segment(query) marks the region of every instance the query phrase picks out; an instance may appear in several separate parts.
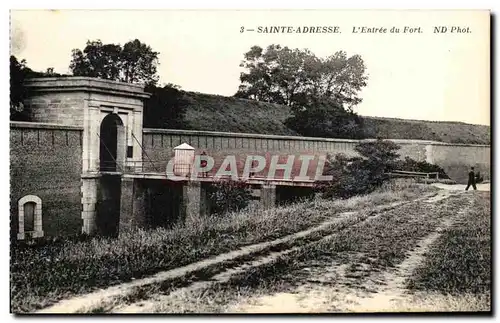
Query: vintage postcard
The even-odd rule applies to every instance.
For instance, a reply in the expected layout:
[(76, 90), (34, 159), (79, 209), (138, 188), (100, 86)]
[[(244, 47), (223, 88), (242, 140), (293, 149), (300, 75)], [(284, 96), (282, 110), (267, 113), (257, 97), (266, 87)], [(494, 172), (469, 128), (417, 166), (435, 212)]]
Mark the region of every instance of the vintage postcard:
[(10, 311), (15, 314), (38, 313), (248, 313), (355, 313), (465, 312), (491, 314), (491, 245), (490, 12), (486, 10), (11, 10), (10, 33)]

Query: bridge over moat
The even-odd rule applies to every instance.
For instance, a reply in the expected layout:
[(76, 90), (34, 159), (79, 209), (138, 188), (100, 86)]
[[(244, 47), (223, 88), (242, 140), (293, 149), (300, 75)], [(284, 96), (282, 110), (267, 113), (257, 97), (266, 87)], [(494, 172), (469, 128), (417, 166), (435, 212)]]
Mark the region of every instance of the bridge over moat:
[[(360, 141), (323, 138), (313, 138), (252, 134), (142, 128), (143, 103), (149, 96), (141, 86), (83, 77), (33, 79), (26, 83), (30, 90), (30, 97), (24, 102), (33, 122), (11, 122), (11, 229), (15, 236), (24, 230), (25, 209), (17, 203), (25, 196), (38, 196), (42, 202), (42, 228), (36, 235), (56, 235), (82, 232), (115, 231), (126, 226), (148, 226), (165, 225), (207, 213), (206, 192), (209, 183), (218, 179), (217, 172), (223, 166), (228, 156), (235, 156), (232, 165), (239, 177), (254, 189), (255, 198), (260, 200), (263, 208), (270, 208), (279, 200), (293, 194), (308, 194), (317, 178), (324, 157), (328, 154), (344, 153), (349, 156), (355, 155), (354, 147)], [(454, 180), (462, 181), (469, 166), (475, 166), (484, 176), (489, 177), (490, 147), (478, 145), (460, 145), (411, 140), (394, 140), (401, 146), (400, 155), (441, 165)], [(205, 177), (189, 174), (181, 176), (175, 172), (176, 161), (184, 160), (175, 154), (176, 148), (184, 144), (192, 146), (191, 156), (200, 156), (203, 152), (214, 161)], [(264, 165), (248, 177), (248, 156), (258, 156)], [(169, 174), (168, 163), (173, 160), (173, 167)], [(309, 167), (303, 167), (306, 158)]]

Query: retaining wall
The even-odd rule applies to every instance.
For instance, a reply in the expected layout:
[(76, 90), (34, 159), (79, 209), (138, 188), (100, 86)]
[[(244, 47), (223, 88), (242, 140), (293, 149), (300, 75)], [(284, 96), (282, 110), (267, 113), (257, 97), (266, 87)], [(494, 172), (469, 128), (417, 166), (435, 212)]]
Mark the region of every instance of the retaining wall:
[[(204, 151), (215, 160), (215, 172), (219, 167), (227, 155), (235, 155), (238, 169), (238, 175), (242, 173), (247, 156), (255, 154), (265, 156), (267, 161), (266, 168), (260, 173), (266, 175), (269, 169), (270, 160), (272, 155), (280, 155), (280, 163), (284, 163), (288, 154), (296, 155), (291, 177), (299, 175), (301, 165), (298, 156), (306, 154), (316, 156), (316, 159), (310, 162), (308, 176), (314, 176), (319, 155), (344, 153), (348, 156), (356, 155), (354, 148), (360, 141), (354, 140), (269, 135), (196, 131), (144, 128), (143, 133), (143, 158), (145, 170), (166, 172), (167, 161), (174, 156), (173, 148), (183, 143), (187, 143), (195, 148), (195, 154), (199, 154)], [(419, 161), (425, 161), (436, 164), (444, 168), (451, 178), (459, 182), (466, 182), (468, 169), (474, 165), (488, 180), (490, 172), (490, 146), (482, 145), (472, 145), (450, 144), (431, 141), (411, 140), (392, 140), (401, 147), (399, 152), (402, 159), (407, 156)], [(278, 171), (276, 177), (281, 177), (283, 173)]]

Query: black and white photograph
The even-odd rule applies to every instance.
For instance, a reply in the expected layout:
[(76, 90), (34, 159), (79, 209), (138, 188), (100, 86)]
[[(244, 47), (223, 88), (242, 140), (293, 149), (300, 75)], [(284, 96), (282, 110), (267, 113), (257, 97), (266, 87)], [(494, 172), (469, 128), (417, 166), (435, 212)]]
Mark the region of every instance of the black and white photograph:
[(15, 314), (344, 314), (447, 313), (492, 314), (491, 107), (491, 12), (487, 10), (122, 10), (18, 9), (10, 11), (10, 119), (9, 123), (10, 227), (10, 313)]

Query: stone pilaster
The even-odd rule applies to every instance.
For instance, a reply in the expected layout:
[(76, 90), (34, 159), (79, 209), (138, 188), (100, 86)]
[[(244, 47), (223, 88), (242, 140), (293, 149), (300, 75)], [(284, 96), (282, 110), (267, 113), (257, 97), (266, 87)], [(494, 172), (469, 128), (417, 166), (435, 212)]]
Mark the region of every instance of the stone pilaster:
[(429, 144), (425, 146), (425, 161), (432, 164), (434, 163), (433, 152), (433, 146), (430, 144)]

